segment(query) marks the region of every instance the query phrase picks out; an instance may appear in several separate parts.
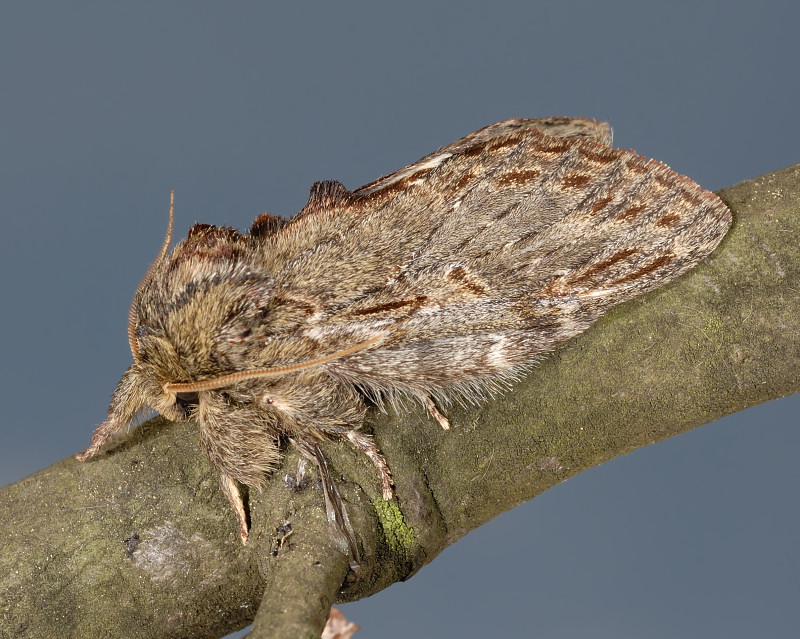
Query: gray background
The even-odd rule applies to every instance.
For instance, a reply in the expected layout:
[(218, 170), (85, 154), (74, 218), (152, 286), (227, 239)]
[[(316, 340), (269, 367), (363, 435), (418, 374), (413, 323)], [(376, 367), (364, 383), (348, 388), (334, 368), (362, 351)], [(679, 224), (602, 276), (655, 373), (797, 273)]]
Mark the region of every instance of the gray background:
[[(791, 2), (546, 3), (405, 1), (393, 3), (303, 3), (302, 7), (270, 7), (265, 3), (3, 3), (0, 13), (0, 268), (2, 272), (0, 484), (14, 481), (85, 447), (130, 356), (125, 331), (130, 297), (162, 240), (170, 189), (175, 188), (178, 236), (196, 220), (245, 228), (261, 210), (290, 215), (302, 206), (312, 181), (335, 178), (355, 188), (481, 126), (512, 116), (583, 115), (611, 121), (617, 143), (661, 160), (713, 190), (799, 161), (798, 5)], [(362, 628), (361, 636), (713, 637), (798, 636), (797, 604), (800, 593), (797, 504), (800, 395), (757, 407), (582, 474), (470, 534), (409, 581), (344, 609)]]

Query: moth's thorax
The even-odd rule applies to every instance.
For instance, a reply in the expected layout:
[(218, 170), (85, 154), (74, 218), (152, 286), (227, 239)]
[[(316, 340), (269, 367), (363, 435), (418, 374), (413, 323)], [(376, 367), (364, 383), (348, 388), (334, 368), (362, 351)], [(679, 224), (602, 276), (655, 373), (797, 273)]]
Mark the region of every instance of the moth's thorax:
[[(136, 335), (140, 359), (155, 368), (169, 382), (194, 381), (240, 370), (269, 332), (272, 300), (275, 288), (273, 278), (252, 262), (252, 252), (232, 233), (217, 229), (217, 234), (203, 228), (180, 244), (156, 271), (135, 301)], [(210, 244), (202, 245), (198, 238), (210, 238)]]

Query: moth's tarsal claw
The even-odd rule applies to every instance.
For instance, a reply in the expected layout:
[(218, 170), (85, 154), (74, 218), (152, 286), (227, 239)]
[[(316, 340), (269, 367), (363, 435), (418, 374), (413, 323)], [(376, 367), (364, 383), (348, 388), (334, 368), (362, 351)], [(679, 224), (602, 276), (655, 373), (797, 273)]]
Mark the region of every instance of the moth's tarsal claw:
[(75, 456), (80, 462), (84, 462), (94, 456), (117, 429), (116, 425), (111, 420), (107, 420), (100, 424), (96, 429), (92, 436), (90, 446), (84, 451)]
[(394, 494), (393, 489), (393, 482), (390, 468), (375, 442), (370, 436), (354, 431), (348, 431), (347, 436), (348, 440), (359, 450), (368, 456), (378, 470), (381, 479), (382, 491), (382, 496), (384, 500), (388, 501), (392, 499)]
[(249, 539), (249, 530), (247, 520), (247, 516), (239, 489), (234, 479), (228, 475), (222, 474), (220, 477), (220, 485), (223, 493), (230, 503), (234, 510), (237, 520), (242, 544), (246, 545)]
[(75, 457), (81, 463), (85, 462), (92, 457), (96, 453), (96, 449), (94, 447), (90, 447), (81, 453), (76, 454)]
[(425, 401), (425, 405), (427, 409), (431, 416), (435, 418), (440, 425), (444, 430), (450, 430), (450, 421), (438, 410), (430, 396), (426, 396)]

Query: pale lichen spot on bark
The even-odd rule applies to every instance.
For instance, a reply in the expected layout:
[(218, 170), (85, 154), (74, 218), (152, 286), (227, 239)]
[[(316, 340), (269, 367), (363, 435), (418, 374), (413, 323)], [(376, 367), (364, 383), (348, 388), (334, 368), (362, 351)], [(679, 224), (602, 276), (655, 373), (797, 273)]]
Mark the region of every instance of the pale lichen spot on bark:
[[(198, 560), (211, 555), (219, 555), (218, 549), (200, 533), (196, 532), (189, 536), (169, 520), (163, 524), (143, 531), (140, 535), (140, 541), (132, 555), (132, 563), (141, 570), (147, 573), (152, 581), (158, 584), (167, 584), (171, 582), (184, 581), (187, 573), (200, 569), (204, 562)], [(203, 583), (217, 581), (218, 575), (213, 572), (203, 576)], [(212, 563), (220, 566), (219, 556)]]

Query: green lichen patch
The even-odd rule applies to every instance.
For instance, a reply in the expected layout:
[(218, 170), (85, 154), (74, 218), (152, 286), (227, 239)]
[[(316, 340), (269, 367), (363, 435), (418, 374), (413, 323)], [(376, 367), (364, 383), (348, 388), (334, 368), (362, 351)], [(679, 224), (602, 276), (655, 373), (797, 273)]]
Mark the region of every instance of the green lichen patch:
[(373, 504), (382, 529), (384, 538), (387, 544), (395, 553), (402, 554), (406, 556), (410, 555), (415, 539), (414, 530), (405, 523), (402, 513), (399, 508), (397, 500), (386, 501), (382, 499), (374, 499)]

